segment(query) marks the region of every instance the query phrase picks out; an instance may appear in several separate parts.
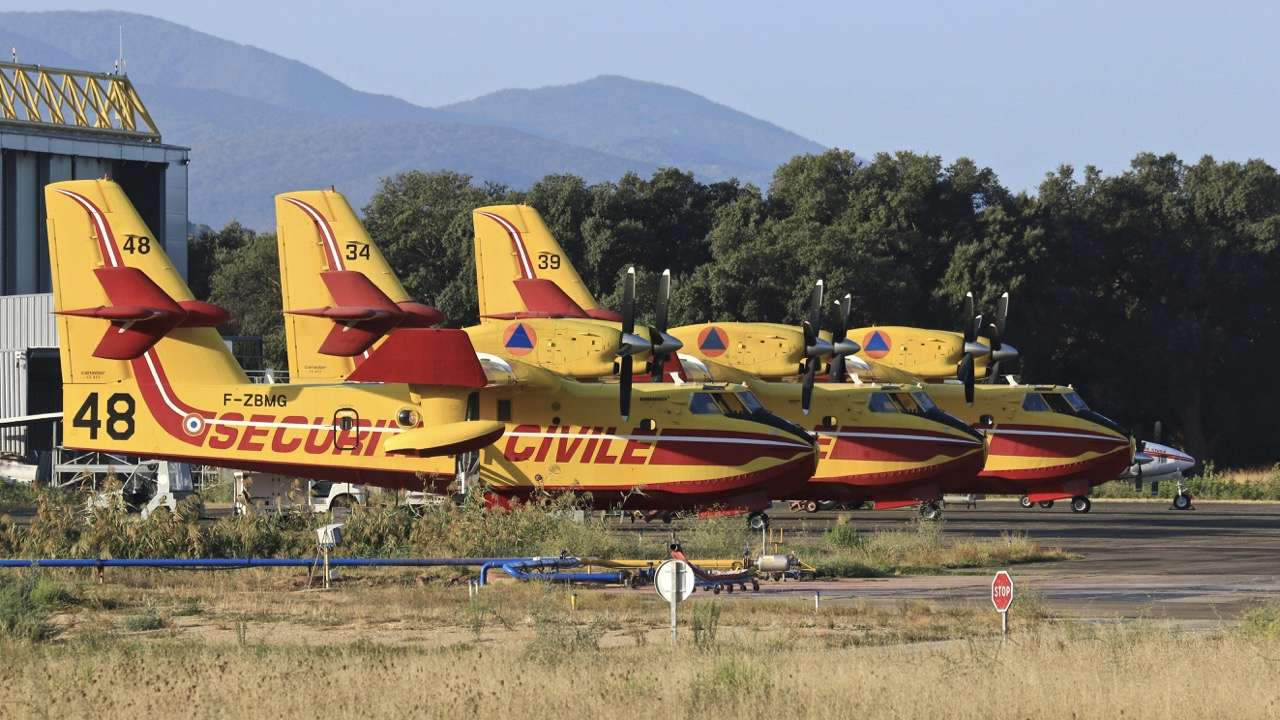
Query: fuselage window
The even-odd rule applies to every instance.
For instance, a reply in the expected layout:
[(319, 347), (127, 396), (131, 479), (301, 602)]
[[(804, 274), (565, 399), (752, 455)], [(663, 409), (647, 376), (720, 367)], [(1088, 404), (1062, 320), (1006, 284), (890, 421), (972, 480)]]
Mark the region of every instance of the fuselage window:
[(716, 401), (714, 397), (708, 393), (692, 393), (690, 401), (690, 409), (693, 414), (722, 414), (721, 406)]
[(888, 393), (879, 392), (871, 394), (868, 405), (871, 412), (878, 413), (895, 413), (901, 410)]
[(1038, 393), (1027, 393), (1024, 397), (1022, 408), (1024, 411), (1035, 412), (1050, 412), (1050, 407), (1042, 395)]
[(738, 392), (737, 397), (748, 410), (753, 413), (761, 412), (765, 410), (763, 405), (753, 393), (749, 392)]

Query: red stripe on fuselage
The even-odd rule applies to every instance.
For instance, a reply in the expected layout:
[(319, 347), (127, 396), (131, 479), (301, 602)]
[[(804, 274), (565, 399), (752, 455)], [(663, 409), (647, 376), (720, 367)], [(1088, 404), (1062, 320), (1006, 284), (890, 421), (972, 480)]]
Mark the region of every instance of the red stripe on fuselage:
[(990, 434), (989, 454), (1023, 457), (1048, 458), (1071, 458), (1087, 453), (1102, 453), (1129, 446), (1128, 438), (1083, 430), (1074, 430), (1051, 426), (1018, 425), (1014, 426), (997, 426)]

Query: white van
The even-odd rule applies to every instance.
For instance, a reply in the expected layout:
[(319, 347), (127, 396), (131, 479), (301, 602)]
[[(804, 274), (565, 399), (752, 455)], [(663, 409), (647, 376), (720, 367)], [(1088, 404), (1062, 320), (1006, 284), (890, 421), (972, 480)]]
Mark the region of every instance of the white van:
[(353, 506), (366, 504), (368, 495), (363, 485), (330, 481), (308, 480), (273, 474), (242, 471), (235, 471), (235, 511), (237, 515), (262, 512), (300, 512), (331, 513), (337, 516), (347, 516)]

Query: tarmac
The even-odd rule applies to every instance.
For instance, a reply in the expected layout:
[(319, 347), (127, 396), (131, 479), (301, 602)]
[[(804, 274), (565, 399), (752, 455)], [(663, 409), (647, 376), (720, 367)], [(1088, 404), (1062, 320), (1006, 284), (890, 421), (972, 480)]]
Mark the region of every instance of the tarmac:
[[(1053, 614), (1090, 618), (1163, 618), (1189, 621), (1234, 618), (1258, 602), (1280, 599), (1280, 504), (1200, 502), (1193, 511), (1170, 510), (1167, 501), (1096, 500), (1088, 514), (1074, 514), (1062, 503), (1051, 509), (1022, 509), (1014, 501), (980, 501), (974, 510), (951, 505), (946, 508), (943, 532), (949, 536), (997, 537), (1004, 533), (1021, 533), (1047, 547), (1057, 547), (1075, 556), (1070, 560), (1009, 567), (1015, 583), (1015, 601), (1029, 592), (1047, 603)], [(948, 574), (944, 575), (765, 584), (757, 597), (800, 595), (811, 601), (814, 592), (820, 593), (820, 602), (840, 602), (857, 598), (879, 602), (912, 600), (976, 602), (990, 606), (990, 575)], [(861, 531), (902, 527), (912, 516), (910, 511), (860, 511), (843, 514)], [(833, 522), (837, 513), (802, 514), (788, 511), (775, 514), (775, 526), (808, 529)]]

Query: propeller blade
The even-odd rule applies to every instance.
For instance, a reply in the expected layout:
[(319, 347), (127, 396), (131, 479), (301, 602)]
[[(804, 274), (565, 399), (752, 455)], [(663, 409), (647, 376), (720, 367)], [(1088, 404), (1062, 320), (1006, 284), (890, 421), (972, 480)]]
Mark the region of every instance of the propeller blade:
[(974, 317), (975, 309), (973, 293), (971, 291), (966, 293), (964, 301), (961, 325), (964, 336), (965, 343), (976, 341), (976, 336), (970, 337), (970, 331), (972, 327), (972, 321)]
[(1162, 443), (1162, 421), (1157, 420), (1154, 424), (1153, 429), (1153, 441), (1156, 443)]
[(669, 302), (671, 286), (670, 269), (665, 269), (660, 278), (655, 310), (654, 324), (650, 326), (650, 337), (652, 352), (648, 370), (651, 378), (655, 383), (662, 380), (664, 366), (671, 353), (677, 352), (682, 346), (681, 341), (666, 333), (669, 320)]
[(819, 279), (815, 284), (811, 296), (808, 322), (815, 328), (821, 327), (823, 304), (824, 285), (823, 280)]
[(1000, 361), (997, 359), (987, 366), (987, 372), (985, 380), (987, 384), (995, 384), (998, 380), (1000, 372)]
[(622, 309), (622, 331), (625, 335), (634, 333), (635, 317), (634, 318), (635, 302), (635, 271), (633, 266), (628, 268), (624, 280), (624, 291)]
[(803, 379), (802, 390), (802, 410), (805, 415), (809, 414), (811, 406), (813, 390), (817, 371), (820, 360), (811, 357), (807, 359), (806, 371)]
[(965, 403), (972, 405), (974, 401), (975, 392), (974, 387), (975, 380), (974, 369), (974, 355), (966, 353), (960, 362), (957, 368), (957, 376), (964, 385)]
[[(1006, 325), (1010, 298), (1009, 294), (1006, 290), (1001, 296), (998, 302), (995, 323), (997, 336), (1002, 340), (1005, 335)], [(996, 348), (999, 349), (998, 342)]]
[(845, 381), (846, 371), (846, 356), (853, 355), (860, 351), (861, 347), (857, 342), (847, 339), (847, 333), (851, 308), (851, 294), (846, 293), (840, 301), (833, 303), (838, 309), (837, 324), (833, 329), (832, 335), (833, 357), (828, 370), (829, 381), (839, 383)]
[(659, 281), (658, 296), (656, 301), (655, 316), (655, 326), (659, 331), (664, 333), (668, 329), (669, 311), (669, 301), (671, 289), (671, 277), (669, 269), (665, 269), (662, 274)]
[(629, 419), (631, 401), (632, 381), (632, 372), (634, 359), (632, 355), (624, 355), (621, 359), (620, 377), (619, 386), (619, 408), (621, 417), (624, 422)]
[(806, 347), (806, 355), (811, 351), (809, 349), (814, 347), (817, 343), (818, 339), (818, 335), (813, 326), (808, 320), (802, 322), (803, 339)]

